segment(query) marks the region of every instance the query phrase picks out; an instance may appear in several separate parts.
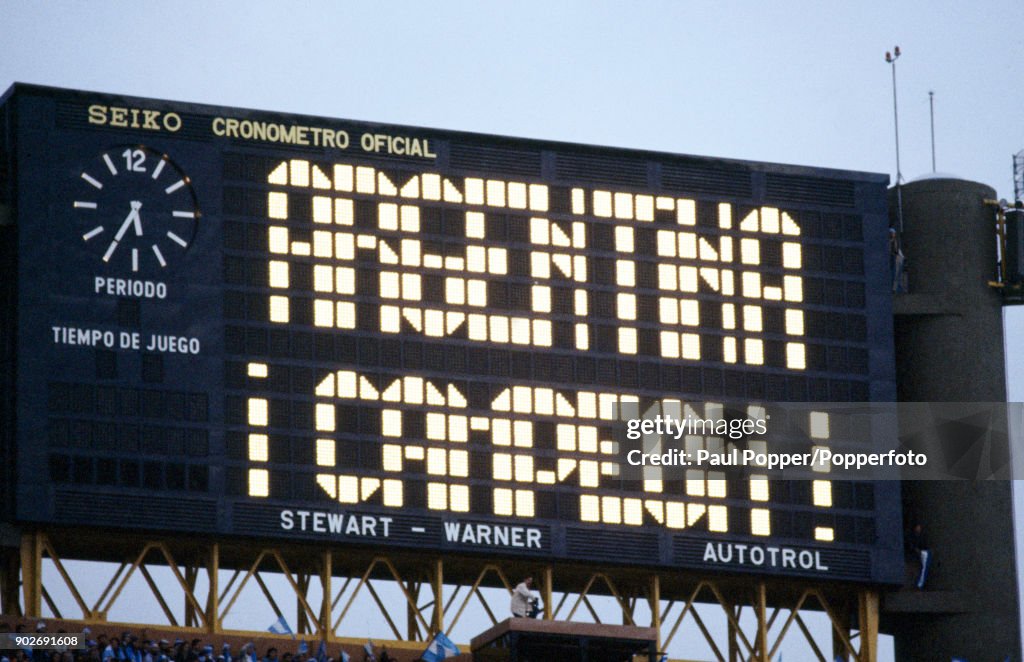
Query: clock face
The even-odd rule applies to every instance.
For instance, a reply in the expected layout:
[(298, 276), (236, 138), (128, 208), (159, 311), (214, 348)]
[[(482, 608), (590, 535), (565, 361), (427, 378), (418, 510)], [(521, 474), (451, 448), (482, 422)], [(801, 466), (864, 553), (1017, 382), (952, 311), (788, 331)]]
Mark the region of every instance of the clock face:
[(144, 146), (137, 145), (112, 148), (99, 155), (80, 172), (80, 181), (72, 203), (83, 240), (97, 257), (114, 272), (141, 275), (158, 274), (181, 262), (196, 236), (200, 213), (189, 177), (166, 155)]

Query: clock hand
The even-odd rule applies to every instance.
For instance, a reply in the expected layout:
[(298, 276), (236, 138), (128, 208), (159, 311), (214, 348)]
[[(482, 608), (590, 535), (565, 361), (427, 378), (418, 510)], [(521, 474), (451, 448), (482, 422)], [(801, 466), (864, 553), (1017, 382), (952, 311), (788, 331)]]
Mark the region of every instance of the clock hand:
[(113, 254), (128, 228), (134, 225), (137, 235), (142, 236), (141, 222), (138, 211), (141, 206), (141, 202), (135, 201), (131, 201), (132, 211), (128, 214), (105, 253), (102, 261), (107, 262)]
[(134, 229), (137, 236), (142, 236), (143, 232), (139, 213), (142, 203), (138, 201), (132, 201), (131, 204), (134, 217)]

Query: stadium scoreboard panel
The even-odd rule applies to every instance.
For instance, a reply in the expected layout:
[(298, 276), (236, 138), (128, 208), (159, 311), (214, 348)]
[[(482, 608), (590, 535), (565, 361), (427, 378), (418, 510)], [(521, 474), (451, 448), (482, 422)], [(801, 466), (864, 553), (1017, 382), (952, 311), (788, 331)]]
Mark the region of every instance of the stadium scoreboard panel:
[[(682, 399), (708, 414), (722, 402), (750, 408), (777, 401), (887, 401), (895, 398), (884, 176), (593, 147), (233, 109), (16, 85), (4, 98), (6, 193), (14, 222), (1, 230), (17, 261), (4, 265), (11, 310), (5, 328), (17, 385), (5, 422), (7, 451), (14, 454), (15, 520), (284, 539), (403, 548), (883, 582), (902, 579), (898, 483), (770, 480), (691, 470), (684, 479), (631, 481), (622, 475), (613, 419), (624, 404), (649, 409)], [(706, 448), (722, 441), (710, 437), (692, 440)]]

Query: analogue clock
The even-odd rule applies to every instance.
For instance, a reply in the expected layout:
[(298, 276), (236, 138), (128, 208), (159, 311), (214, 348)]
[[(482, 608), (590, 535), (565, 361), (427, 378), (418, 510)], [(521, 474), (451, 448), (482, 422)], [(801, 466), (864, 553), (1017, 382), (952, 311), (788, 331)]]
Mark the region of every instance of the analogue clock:
[(100, 260), (117, 272), (146, 273), (159, 273), (182, 259), (195, 238), (200, 214), (190, 178), (166, 155), (142, 145), (115, 147), (101, 154), (80, 172), (78, 189), (72, 205), (77, 216), (82, 239)]

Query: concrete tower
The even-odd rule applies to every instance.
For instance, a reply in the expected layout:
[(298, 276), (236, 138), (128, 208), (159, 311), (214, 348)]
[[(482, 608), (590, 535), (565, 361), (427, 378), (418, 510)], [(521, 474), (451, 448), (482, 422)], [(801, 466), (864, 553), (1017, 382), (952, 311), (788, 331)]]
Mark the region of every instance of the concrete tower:
[[(984, 201), (996, 197), (989, 186), (950, 178), (929, 178), (903, 186), (903, 246), (907, 259), (909, 293), (896, 295), (894, 307), (898, 399), (905, 402), (1004, 402), (1006, 398), (1002, 302), (999, 292), (987, 284), (995, 278), (997, 260), (994, 212)], [(885, 629), (895, 635), (897, 660), (948, 660), (953, 654), (971, 660), (1020, 659), (1021, 642), (1014, 542), (1011, 484), (1007, 481), (908, 481), (903, 484), (904, 520), (923, 524), (935, 561), (926, 589), (918, 593), (905, 591), (888, 595), (883, 608)], [(891, 216), (896, 217), (896, 195), (890, 195)]]

